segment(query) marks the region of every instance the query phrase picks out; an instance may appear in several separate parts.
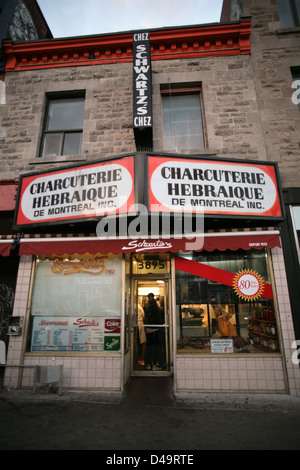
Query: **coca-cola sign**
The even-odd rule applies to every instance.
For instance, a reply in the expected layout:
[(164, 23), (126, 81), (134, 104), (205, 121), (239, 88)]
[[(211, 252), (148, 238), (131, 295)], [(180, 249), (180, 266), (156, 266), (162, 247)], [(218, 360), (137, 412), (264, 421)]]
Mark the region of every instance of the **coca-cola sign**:
[(120, 333), (121, 327), (121, 320), (119, 319), (105, 319), (105, 334), (115, 334)]

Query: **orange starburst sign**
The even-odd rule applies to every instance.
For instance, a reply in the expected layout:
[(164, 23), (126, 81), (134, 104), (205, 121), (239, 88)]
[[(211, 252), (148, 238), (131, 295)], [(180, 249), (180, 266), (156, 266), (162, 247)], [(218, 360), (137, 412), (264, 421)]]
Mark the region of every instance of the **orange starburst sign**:
[(259, 274), (252, 270), (242, 270), (234, 276), (233, 282), (233, 286), (234, 290), (238, 296), (244, 300), (250, 301), (254, 301), (263, 296), (264, 291), (265, 287), (265, 284), (262, 278)]

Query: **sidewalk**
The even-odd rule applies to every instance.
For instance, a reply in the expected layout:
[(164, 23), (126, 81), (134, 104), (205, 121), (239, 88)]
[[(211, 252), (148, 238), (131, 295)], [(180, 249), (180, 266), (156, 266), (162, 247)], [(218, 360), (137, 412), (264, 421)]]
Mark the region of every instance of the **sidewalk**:
[(300, 450), (300, 399), (285, 395), (253, 395), (215, 394), (179, 395), (174, 398), (168, 382), (153, 382), (141, 379), (132, 381), (124, 397), (119, 393), (79, 392), (64, 391), (62, 396), (40, 389), (35, 396), (31, 391), (10, 390), (0, 392), (0, 450), (77, 450), (136, 451), (149, 450), (158, 451), (172, 451), (229, 450)]

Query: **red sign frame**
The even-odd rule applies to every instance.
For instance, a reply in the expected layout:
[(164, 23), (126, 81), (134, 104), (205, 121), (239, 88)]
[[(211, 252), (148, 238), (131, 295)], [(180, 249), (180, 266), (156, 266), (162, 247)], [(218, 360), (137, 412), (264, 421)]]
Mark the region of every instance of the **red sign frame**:
[(159, 207), (159, 212), (175, 212), (204, 213), (205, 216), (224, 217), (270, 218), (283, 220), (284, 213), (280, 188), (278, 167), (276, 163), (233, 160), (205, 159), (201, 158), (164, 157), (148, 156), (148, 185), (149, 189), (148, 198), (149, 209)]
[(109, 214), (120, 214), (128, 213), (128, 209), (135, 203), (134, 164), (134, 156), (112, 160), (101, 161), (79, 166), (67, 167), (43, 173), (26, 174), (20, 177), (14, 224), (14, 228), (51, 224), (66, 223), (70, 221), (77, 222), (102, 217)]

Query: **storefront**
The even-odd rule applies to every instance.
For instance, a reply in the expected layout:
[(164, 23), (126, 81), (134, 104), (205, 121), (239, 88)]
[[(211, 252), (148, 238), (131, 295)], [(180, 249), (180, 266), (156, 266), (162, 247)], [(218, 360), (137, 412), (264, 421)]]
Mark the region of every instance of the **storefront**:
[[(276, 165), (245, 162), (233, 165), (226, 161), (187, 159), (180, 157), (138, 155), (95, 165), (36, 175), (25, 175), (21, 178), (15, 221), (16, 227), (29, 228), (33, 223), (34, 229), (60, 224), (68, 217), (82, 222), (82, 204), (85, 197), (88, 211), (92, 211), (101, 197), (99, 209), (111, 207), (118, 216), (120, 233), (121, 214), (132, 216), (126, 222), (127, 236), (107, 234), (88, 236), (78, 232), (72, 236), (27, 234), (19, 237), (20, 264), (17, 286), (18, 300), (13, 315), (23, 317), (21, 335), (11, 337), (8, 359), (9, 365), (63, 365), (63, 387), (71, 389), (110, 390), (123, 391), (130, 376), (173, 376), (175, 392), (198, 391), (300, 393), (299, 368), (291, 361), (294, 336), (279, 230), (274, 226), (283, 217)], [(182, 206), (194, 207), (193, 212), (200, 214), (200, 207), (206, 206), (205, 217), (227, 217), (224, 229), (180, 234), (172, 229), (157, 236), (132, 233), (149, 220), (149, 213), (136, 215), (132, 208), (124, 210), (128, 200), (150, 210), (150, 219), (159, 203), (159, 212), (174, 224), (176, 210), (184, 219)], [(7, 367), (6, 382), (9, 386), (31, 386), (33, 370), (20, 370)], [(161, 312), (159, 320), (150, 323), (145, 320), (145, 308), (150, 292)], [(156, 333), (156, 356), (149, 352), (149, 335)], [(253, 221), (251, 228), (235, 228), (235, 223), (245, 219)], [(106, 221), (110, 230), (117, 217), (110, 217)], [(114, 202), (122, 194), (122, 204)], [(68, 215), (61, 207), (70, 207)]]
[(298, 313), (299, 310), (300, 294), (298, 286), (300, 282), (300, 190), (296, 188), (290, 188), (283, 191), (286, 213), (286, 220), (282, 225), (281, 231), (282, 243), (284, 254), (291, 303), (293, 315), (293, 321), (297, 340), (300, 336), (300, 319)]

